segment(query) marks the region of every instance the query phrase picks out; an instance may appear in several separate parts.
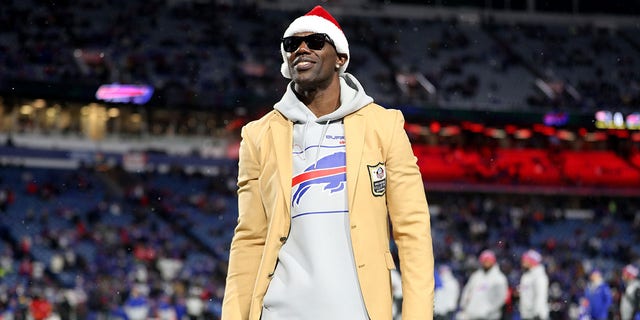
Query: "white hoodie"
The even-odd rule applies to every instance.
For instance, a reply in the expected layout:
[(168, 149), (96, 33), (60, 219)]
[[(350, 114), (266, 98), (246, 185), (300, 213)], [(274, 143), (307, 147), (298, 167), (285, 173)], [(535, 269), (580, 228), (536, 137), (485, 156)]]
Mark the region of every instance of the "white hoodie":
[(634, 297), (636, 290), (640, 290), (640, 280), (636, 279), (633, 279), (626, 284), (625, 290), (620, 300), (620, 314), (622, 320), (632, 320), (634, 315), (633, 314), (634, 307), (632, 303), (636, 297)]
[(506, 277), (499, 268), (497, 263), (487, 271), (481, 268), (477, 270), (471, 275), (464, 288), (461, 296), (460, 303), (461, 313), (460, 318), (469, 320), (476, 319), (487, 319), (496, 320), (501, 318), (501, 309), (505, 302), (508, 292), (508, 282)]
[(549, 281), (544, 267), (541, 263), (526, 271), (522, 274), (519, 286), (519, 308), (520, 314), (523, 319), (531, 319), (537, 317), (543, 320), (549, 318), (549, 310), (548, 295)]
[(439, 274), (442, 281), (442, 287), (436, 289), (434, 299), (434, 314), (439, 315), (445, 315), (456, 311), (460, 294), (460, 284), (453, 274), (449, 267), (440, 267)]
[(277, 266), (264, 299), (262, 320), (301, 319), (346, 319), (353, 320), (368, 319), (356, 272), (350, 236), (346, 181), (346, 142), (342, 118), (371, 103), (373, 99), (367, 96), (359, 82), (351, 75), (345, 72), (340, 79), (340, 107), (333, 112), (318, 118), (297, 98), (290, 83), (282, 99), (273, 107), (293, 122), (293, 160), (291, 228), (287, 241), (279, 252)]

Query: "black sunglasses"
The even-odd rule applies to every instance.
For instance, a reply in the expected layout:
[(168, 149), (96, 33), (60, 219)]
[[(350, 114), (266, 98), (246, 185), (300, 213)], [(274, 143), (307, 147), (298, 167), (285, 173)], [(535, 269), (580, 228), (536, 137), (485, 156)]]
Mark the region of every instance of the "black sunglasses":
[(335, 48), (335, 45), (333, 41), (327, 34), (321, 33), (315, 33), (305, 36), (291, 36), (283, 38), (282, 42), (285, 52), (293, 52), (297, 50), (303, 41), (304, 41), (309, 49), (316, 50), (321, 50), (324, 46), (325, 42), (327, 42)]

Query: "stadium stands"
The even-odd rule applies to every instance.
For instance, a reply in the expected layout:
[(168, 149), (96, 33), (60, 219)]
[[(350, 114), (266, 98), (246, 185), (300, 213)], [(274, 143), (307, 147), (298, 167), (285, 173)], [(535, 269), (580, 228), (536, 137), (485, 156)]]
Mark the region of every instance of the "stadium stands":
[[(113, 82), (150, 84), (163, 94), (155, 103), (167, 105), (193, 105), (209, 109), (235, 107), (239, 101), (246, 105), (259, 106), (264, 99), (272, 101), (280, 95), (282, 79), (277, 72), (280, 58), (271, 48), (280, 35), (264, 30), (280, 30), (292, 13), (274, 10), (258, 10), (252, 5), (231, 6), (182, 1), (163, 6), (164, 1), (122, 2), (117, 7), (92, 1), (40, 6), (34, 11), (32, 1), (20, 1), (6, 7), (1, 16), (15, 28), (0, 31), (2, 79), (5, 86), (23, 82), (66, 82), (98, 85)], [(353, 56), (360, 62), (351, 69), (378, 100), (387, 105), (405, 103), (453, 108), (517, 109), (558, 107), (587, 110), (608, 106), (627, 108), (637, 107), (639, 100), (636, 57), (640, 43), (637, 38), (637, 26), (599, 26), (585, 23), (544, 25), (532, 23), (512, 23), (497, 21), (489, 17), (474, 21), (461, 20), (453, 15), (423, 19), (378, 17), (370, 14), (345, 18), (345, 31), (351, 40)], [(412, 70), (425, 76), (436, 91), (404, 98), (394, 77), (405, 70)], [(542, 89), (536, 79), (545, 83)]]

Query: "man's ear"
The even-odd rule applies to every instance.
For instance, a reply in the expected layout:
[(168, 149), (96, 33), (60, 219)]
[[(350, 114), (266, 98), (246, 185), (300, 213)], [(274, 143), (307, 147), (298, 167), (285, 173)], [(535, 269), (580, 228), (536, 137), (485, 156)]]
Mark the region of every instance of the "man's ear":
[(348, 59), (348, 56), (345, 54), (338, 54), (337, 57), (336, 61), (336, 65), (340, 67), (344, 65)]

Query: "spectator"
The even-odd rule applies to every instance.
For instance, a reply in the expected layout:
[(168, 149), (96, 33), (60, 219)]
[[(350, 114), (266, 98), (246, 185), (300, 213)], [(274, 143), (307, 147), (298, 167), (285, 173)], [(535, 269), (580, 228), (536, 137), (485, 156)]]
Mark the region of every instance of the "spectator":
[(165, 294), (161, 296), (157, 309), (157, 316), (158, 320), (176, 320), (178, 319), (176, 310), (174, 305), (171, 300), (170, 296)]
[(613, 301), (611, 290), (608, 284), (604, 281), (603, 276), (600, 270), (593, 270), (589, 276), (589, 282), (584, 294), (583, 303), (587, 305), (588, 314), (591, 320), (604, 320), (608, 319), (609, 311)]
[(458, 300), (460, 293), (460, 284), (453, 274), (450, 267), (446, 265), (443, 265), (438, 268), (437, 272), (441, 282), (441, 286), (435, 290), (434, 320), (452, 320), (458, 305)]
[(393, 301), (392, 310), (392, 317), (394, 320), (401, 319), (402, 303), (402, 281), (400, 273), (397, 269), (393, 269), (389, 272), (391, 272), (391, 280)]
[(197, 287), (192, 287), (189, 291), (189, 295), (186, 299), (186, 308), (188, 319), (193, 320), (198, 320), (203, 319), (203, 314), (205, 310), (205, 305), (203, 300), (201, 297), (202, 289)]
[(48, 318), (52, 313), (52, 306), (50, 302), (44, 297), (41, 294), (35, 293), (29, 305), (29, 309), (31, 316), (34, 320), (44, 320)]
[(531, 320), (535, 319), (542, 320), (548, 319), (549, 315), (549, 305), (548, 298), (549, 280), (546, 271), (542, 263), (542, 256), (536, 250), (528, 250), (522, 255), (521, 262), (523, 270), (519, 286), (519, 309), (521, 320)]
[(157, 260), (156, 264), (156, 268), (158, 269), (163, 280), (170, 281), (176, 278), (179, 272), (183, 268), (184, 262), (179, 259), (180, 258), (167, 256), (162, 256)]
[(640, 280), (638, 280), (638, 276), (639, 272), (638, 268), (630, 264), (624, 267), (622, 271), (622, 278), (624, 286), (620, 300), (620, 314), (621, 320), (640, 320)]
[(149, 314), (150, 308), (149, 303), (147, 299), (139, 290), (135, 285), (131, 291), (130, 297), (125, 301), (124, 310), (128, 320), (146, 320)]
[(460, 312), (459, 319), (468, 320), (479, 320), (483, 319), (490, 320), (496, 320), (501, 319), (502, 313), (502, 309), (506, 301), (508, 290), (508, 282), (506, 277), (500, 269), (496, 259), (495, 253), (491, 250), (483, 250), (479, 257), (480, 268), (472, 273), (463, 289), (460, 302)]

